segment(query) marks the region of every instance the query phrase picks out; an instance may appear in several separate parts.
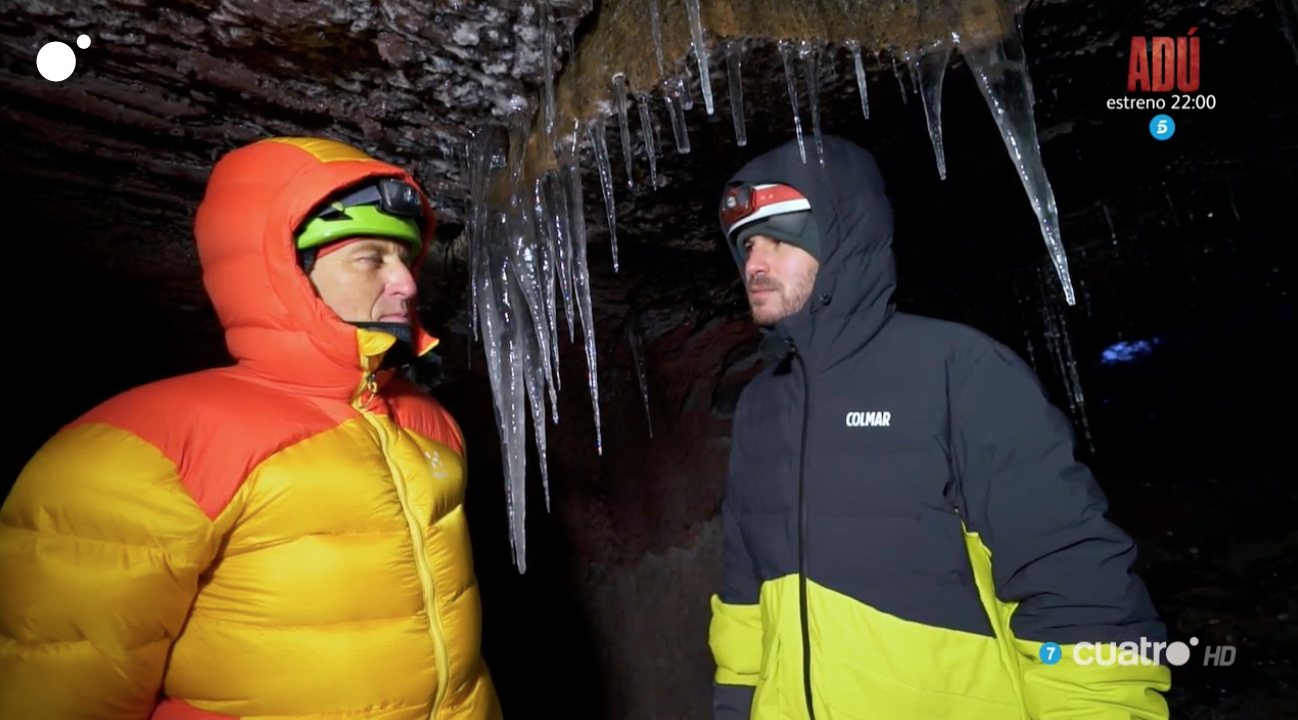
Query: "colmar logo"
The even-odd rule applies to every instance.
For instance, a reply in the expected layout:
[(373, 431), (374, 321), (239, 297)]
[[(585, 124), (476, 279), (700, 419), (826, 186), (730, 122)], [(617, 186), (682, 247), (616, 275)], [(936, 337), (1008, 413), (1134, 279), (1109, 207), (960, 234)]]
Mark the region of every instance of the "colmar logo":
[(891, 415), (890, 411), (849, 411), (846, 416), (846, 427), (889, 427)]

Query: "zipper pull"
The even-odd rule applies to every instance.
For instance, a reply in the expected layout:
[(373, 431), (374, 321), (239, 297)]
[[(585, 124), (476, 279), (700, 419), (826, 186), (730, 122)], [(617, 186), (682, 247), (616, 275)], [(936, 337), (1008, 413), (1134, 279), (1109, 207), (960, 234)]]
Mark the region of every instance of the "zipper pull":
[(375, 372), (370, 372), (365, 377), (365, 381), (363, 387), (364, 391), (358, 399), (358, 407), (362, 408), (369, 404), (377, 394), (378, 391)]

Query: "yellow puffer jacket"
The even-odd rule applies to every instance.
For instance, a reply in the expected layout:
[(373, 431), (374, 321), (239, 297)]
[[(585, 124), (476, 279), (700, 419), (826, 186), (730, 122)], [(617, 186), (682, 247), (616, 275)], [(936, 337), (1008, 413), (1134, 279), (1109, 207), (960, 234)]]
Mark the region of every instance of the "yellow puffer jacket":
[[(152, 383), (116, 396), (59, 431), (26, 466), (0, 511), (0, 717), (27, 720), (257, 718), (489, 719), (501, 714), (481, 652), (479, 602), (464, 511), (463, 439), (453, 418), (429, 396), (378, 367), (394, 338), (343, 323), (319, 300), (296, 263), (291, 231), (324, 197), (367, 177), (411, 177), (346, 145), (318, 139), (278, 138), (258, 142), (226, 155), (216, 166), (194, 224), (205, 284), (224, 327), (235, 365)], [(416, 351), (426, 354), (438, 341), (416, 327)], [(424, 199), (428, 245), (433, 214)]]

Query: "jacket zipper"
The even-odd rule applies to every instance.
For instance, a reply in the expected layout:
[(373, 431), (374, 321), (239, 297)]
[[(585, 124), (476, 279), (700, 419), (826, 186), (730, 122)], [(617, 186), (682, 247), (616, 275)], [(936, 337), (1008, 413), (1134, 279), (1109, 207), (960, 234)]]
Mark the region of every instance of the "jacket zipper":
[(408, 490), (403, 476), (390, 459), (387, 435), (385, 429), (365, 406), (378, 392), (375, 373), (368, 373), (362, 388), (367, 393), (363, 402), (359, 396), (353, 406), (360, 412), (361, 416), (375, 428), (384, 458), (389, 467), (411, 538), (415, 556), (415, 561), (424, 596), (426, 614), (437, 660), (438, 683), (429, 716), (430, 720), (436, 717), (449, 682), (448, 653), (439, 613), (436, 608), (436, 592), (431, 570), (428, 566), (422, 531), (409, 501)]
[(811, 665), (807, 594), (807, 560), (806, 537), (807, 515), (805, 492), (808, 430), (810, 417), (811, 394), (809, 372), (804, 359), (794, 347), (793, 354), (802, 366), (803, 374), (804, 396), (799, 465), (798, 500), (798, 549), (799, 605), (804, 690), (806, 706), (810, 720), (815, 720), (811, 680)]

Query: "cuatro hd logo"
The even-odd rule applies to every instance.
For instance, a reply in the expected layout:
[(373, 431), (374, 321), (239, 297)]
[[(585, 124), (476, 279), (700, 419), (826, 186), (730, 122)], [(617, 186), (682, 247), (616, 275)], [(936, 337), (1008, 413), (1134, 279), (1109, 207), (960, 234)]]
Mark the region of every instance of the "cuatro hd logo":
[(1198, 27), (1190, 27), (1183, 36), (1155, 36), (1135, 35), (1131, 37), (1125, 64), (1125, 95), (1110, 98), (1105, 102), (1108, 110), (1136, 110), (1152, 112), (1148, 126), (1149, 133), (1156, 141), (1170, 140), (1176, 132), (1177, 123), (1172, 113), (1213, 110), (1217, 104), (1216, 95), (1201, 92), (1202, 39)]
[(1191, 637), (1188, 642), (1176, 641), (1152, 641), (1143, 637), (1138, 641), (1114, 642), (1080, 642), (1066, 647), (1054, 642), (1044, 643), (1039, 650), (1039, 656), (1044, 664), (1051, 665), (1059, 663), (1067, 652), (1072, 664), (1083, 666), (1121, 666), (1166, 664), (1174, 666), (1184, 666), (1197, 654), (1201, 655), (1203, 665), (1220, 667), (1233, 665), (1236, 655), (1236, 648), (1232, 645), (1206, 645), (1196, 654), (1200, 641), (1197, 637)]
[[(36, 57), (36, 64), (37, 70), (41, 77), (52, 82), (62, 82), (71, 76), (76, 68), (77, 60), (75, 51), (66, 43), (59, 41), (53, 41), (47, 43), (40, 48)], [(88, 49), (91, 43), (89, 35), (81, 34), (76, 39), (76, 46), (83, 50)]]

